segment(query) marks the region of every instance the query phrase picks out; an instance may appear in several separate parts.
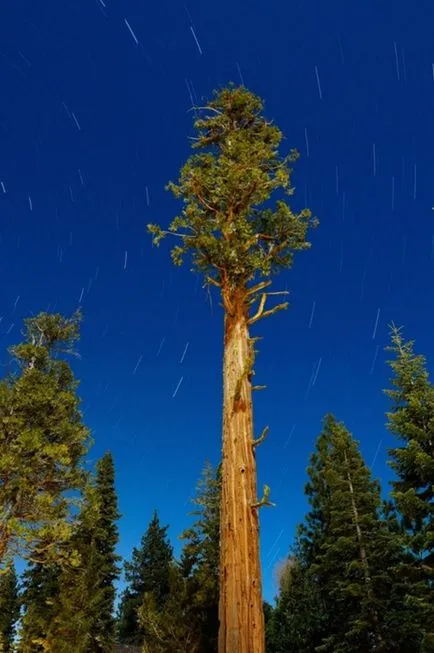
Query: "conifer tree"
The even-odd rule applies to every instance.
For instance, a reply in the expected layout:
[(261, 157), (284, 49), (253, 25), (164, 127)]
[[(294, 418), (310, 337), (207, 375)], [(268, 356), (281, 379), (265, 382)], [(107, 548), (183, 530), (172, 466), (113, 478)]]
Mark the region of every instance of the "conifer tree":
[(8, 653), (12, 652), (14, 639), (16, 628), (16, 624), (20, 615), (20, 601), (19, 596), (18, 581), (14, 565), (13, 564), (0, 575), (0, 650), (4, 653)]
[[(308, 209), (295, 214), (283, 197), (293, 195), (290, 166), (298, 156), (294, 150), (285, 158), (278, 153), (283, 133), (263, 117), (263, 101), (243, 87), (222, 89), (204, 108), (197, 107), (193, 145), (197, 151), (182, 168), (178, 184), (170, 183), (168, 188), (185, 203), (183, 209), (166, 231), (155, 225), (148, 226), (157, 245), (168, 232), (178, 236), (179, 241), (172, 251), (173, 262), (180, 265), (185, 255), (191, 255), (195, 269), (204, 274), (205, 284), (219, 288), (224, 310), (224, 348), (223, 381), (224, 387), (220, 581), (219, 636), (219, 653), (263, 653), (265, 644), (259, 545), (258, 508), (270, 504), (268, 485), (264, 489), (264, 496), (257, 500), (255, 447), (264, 440), (267, 429), (256, 440), (253, 433), (252, 384), (256, 340), (250, 337), (250, 327), (259, 320), (287, 307), (286, 303), (265, 309), (267, 299), (279, 292), (270, 293), (271, 277), (278, 270), (292, 266), (294, 252), (308, 248), (307, 231), (314, 223)], [(277, 200), (274, 206), (268, 200), (277, 191)], [(257, 310), (250, 311), (257, 302)]]
[(218, 629), (219, 571), (220, 513), (221, 491), (221, 466), (214, 470), (211, 464), (207, 463), (197, 487), (197, 496), (192, 500), (196, 508), (192, 513), (196, 519), (192, 526), (184, 531), (181, 537), (185, 542), (181, 557), (180, 567), (183, 575), (187, 582), (186, 589), (189, 599), (189, 609), (190, 619), (199, 626), (200, 653), (217, 653)]
[(434, 602), (433, 593), (434, 571), (434, 386), (429, 378), (425, 357), (414, 352), (414, 342), (404, 340), (401, 329), (391, 325), (391, 345), (387, 348), (394, 356), (389, 362), (393, 375), (391, 382), (392, 388), (385, 391), (392, 402), (392, 409), (387, 415), (389, 429), (402, 443), (389, 451), (392, 458), (391, 465), (397, 476), (393, 483), (392, 497), (402, 519), (404, 531), (403, 544), (412, 554), (404, 572), (413, 589), (413, 594), (421, 613), (421, 619), (425, 624), (426, 650), (434, 650)]
[(271, 616), (269, 627), (269, 646), (266, 653), (314, 653), (328, 631), (328, 614), (321, 595), (321, 589), (316, 576), (312, 573), (311, 569), (300, 556), (300, 551), (295, 555), (291, 555), (281, 580), (276, 606)]
[(53, 564), (30, 563), (24, 575), (22, 599), (23, 615), (19, 632), (19, 638), (18, 649), (19, 653), (43, 653), (46, 649), (47, 634), (58, 609), (58, 603), (60, 568)]
[(191, 609), (190, 596), (187, 585), (188, 581), (182, 575), (180, 567), (176, 563), (170, 565), (169, 574), (169, 593), (162, 607), (158, 606), (152, 592), (145, 593), (144, 599), (138, 611), (144, 644), (143, 653), (206, 653), (201, 647), (201, 640), (200, 635), (201, 621), (197, 611)]
[(0, 566), (15, 554), (26, 556), (31, 552), (34, 560), (59, 556), (57, 545), (68, 538), (71, 532), (69, 520), (71, 504), (74, 500), (73, 491), (83, 486), (82, 460), (88, 445), (89, 432), (83, 424), (79, 408), (80, 401), (76, 393), (77, 383), (69, 365), (61, 356), (74, 353), (74, 345), (79, 336), (80, 315), (76, 313), (71, 318), (43, 313), (25, 321), (25, 340), (10, 350), (18, 366), (18, 375), (0, 382)]
[(125, 563), (125, 576), (128, 584), (122, 596), (118, 613), (117, 630), (119, 642), (125, 644), (143, 645), (144, 633), (140, 623), (138, 612), (143, 603), (145, 594), (151, 596), (158, 611), (162, 610), (170, 592), (170, 571), (173, 560), (173, 550), (167, 535), (168, 526), (161, 527), (157, 511), (155, 511), (147, 530), (143, 536), (139, 547), (133, 549), (131, 561)]
[[(300, 533), (300, 561), (291, 574), (292, 580), (279, 601), (281, 610), (292, 625), (292, 630), (286, 625), (288, 651), (327, 653), (403, 653), (420, 650), (421, 637), (412, 607), (407, 601), (408, 587), (400, 578), (404, 558), (400, 545), (385, 519), (381, 518), (381, 502), (379, 484), (373, 480), (360, 454), (357, 444), (343, 425), (328, 415), (308, 471), (310, 479), (306, 489), (312, 508)], [(292, 635), (298, 624), (303, 623), (303, 612), (306, 630), (302, 632), (305, 642), (297, 642)]]
[(82, 510), (71, 543), (79, 557), (79, 565), (63, 568), (57, 601), (58, 611), (51, 623), (47, 638), (48, 645), (58, 653), (73, 651), (77, 653), (110, 653), (114, 650), (115, 638), (114, 604), (115, 594), (114, 583), (119, 574), (117, 563), (119, 558), (115, 552), (118, 540), (118, 531), (116, 522), (119, 518), (114, 480), (114, 465), (112, 455), (108, 452), (97, 464), (95, 480), (88, 485)]

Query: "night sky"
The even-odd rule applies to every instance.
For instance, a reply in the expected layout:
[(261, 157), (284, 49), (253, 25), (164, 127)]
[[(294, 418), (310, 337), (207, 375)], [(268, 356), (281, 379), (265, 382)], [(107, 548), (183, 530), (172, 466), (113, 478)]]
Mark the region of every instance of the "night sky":
[(93, 462), (108, 449), (114, 453), (122, 514), (120, 553), (128, 557), (157, 507), (179, 552), (178, 535), (188, 523), (189, 500), (205, 460), (219, 461), (222, 406), (222, 313), (217, 295), (207, 295), (197, 274), (171, 266), (168, 241), (153, 249), (145, 225), (153, 221), (165, 225), (176, 215), (180, 205), (163, 189), (189, 155), (194, 104), (203, 104), (217, 86), (242, 83), (265, 99), (265, 112), (285, 133), (284, 149), (297, 148), (302, 154), (294, 172), (294, 210), (308, 206), (321, 220), (310, 251), (296, 255), (294, 269), (275, 279), (274, 290), (290, 289), (290, 310), (255, 326), (253, 335), (263, 335), (254, 381), (269, 388), (255, 396), (255, 423), (258, 434), (269, 423), (271, 435), (257, 453), (260, 484), (269, 483), (277, 508), (260, 511), (265, 597), (274, 597), (273, 569), (287, 553), (296, 525), (307, 509), (303, 493), (308, 458), (326, 412), (335, 412), (361, 442), (363, 455), (388, 490), (387, 449), (392, 441), (384, 426), (388, 323), (395, 321), (434, 365), (434, 38), (433, 2), (313, 0), (187, 2), (123, 0), (3, 0), (0, 25), (0, 310), (1, 362), (8, 373), (6, 347), (19, 340), (23, 318), (44, 310), (70, 314), (81, 304), (84, 315), (80, 355), (72, 364), (80, 382), (84, 416), (96, 439), (88, 461)]

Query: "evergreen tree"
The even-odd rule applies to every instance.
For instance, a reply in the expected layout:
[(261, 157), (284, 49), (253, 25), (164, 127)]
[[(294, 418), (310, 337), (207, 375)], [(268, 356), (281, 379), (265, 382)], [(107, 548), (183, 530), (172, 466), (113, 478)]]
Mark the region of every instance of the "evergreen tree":
[(191, 621), (199, 625), (200, 653), (216, 653), (218, 637), (219, 567), (220, 517), (221, 483), (221, 466), (214, 470), (209, 462), (205, 467), (197, 488), (197, 496), (192, 500), (196, 508), (192, 513), (197, 519), (190, 528), (186, 529), (181, 537), (185, 542), (181, 557), (180, 567), (183, 575), (187, 582), (186, 590), (189, 597), (189, 612)]
[(125, 563), (125, 576), (128, 584), (122, 596), (119, 608), (117, 625), (118, 639), (120, 643), (142, 645), (143, 643), (144, 633), (139, 621), (138, 609), (142, 606), (145, 594), (151, 595), (157, 610), (162, 611), (170, 591), (170, 571), (173, 560), (173, 550), (167, 536), (168, 526), (161, 527), (157, 511), (155, 511), (147, 530), (143, 536), (139, 548), (133, 548), (131, 561)]
[[(178, 243), (172, 250), (173, 263), (181, 264), (185, 255), (191, 255), (195, 269), (204, 274), (206, 284), (220, 289), (224, 313), (224, 356), (223, 371), (224, 385), (221, 531), (220, 620), (219, 653), (263, 653), (265, 642), (260, 561), (258, 508), (269, 504), (269, 487), (264, 487), (264, 497), (258, 501), (254, 447), (265, 439), (266, 430), (255, 441), (253, 429), (252, 384), (255, 349), (249, 328), (259, 320), (287, 307), (287, 302), (265, 311), (266, 302), (270, 295), (271, 276), (280, 269), (292, 267), (294, 252), (310, 247), (306, 238), (309, 227), (315, 224), (308, 209), (295, 214), (283, 197), (293, 195), (290, 166), (298, 156), (294, 150), (285, 158), (279, 154), (282, 132), (262, 115), (263, 102), (244, 87), (222, 89), (205, 107), (200, 107), (194, 124), (197, 133), (193, 146), (197, 151), (182, 168), (178, 184), (170, 183), (168, 188), (185, 203), (181, 215), (175, 218), (166, 232), (156, 225), (148, 225), (156, 245), (168, 232), (178, 235)], [(274, 207), (269, 201), (275, 190), (280, 195)], [(257, 302), (257, 310), (250, 315), (251, 307)]]
[(17, 621), (20, 615), (20, 603), (18, 585), (18, 581), (14, 565), (12, 565), (0, 575), (0, 650), (4, 653), (10, 653), (13, 649), (13, 645)]
[(60, 568), (54, 565), (35, 563), (31, 563), (24, 574), (23, 592), (22, 597), (23, 615), (20, 628), (18, 649), (19, 653), (43, 653), (46, 649), (45, 645), (50, 626), (57, 613), (58, 601)]
[(425, 650), (434, 650), (434, 602), (433, 593), (434, 571), (434, 386), (430, 380), (424, 356), (415, 354), (413, 341), (404, 341), (402, 329), (392, 326), (391, 335), (391, 344), (387, 349), (393, 353), (393, 359), (388, 362), (393, 372), (392, 385), (386, 392), (392, 402), (392, 410), (387, 414), (389, 430), (403, 443), (389, 451), (392, 458), (391, 465), (397, 476), (393, 483), (392, 497), (403, 522), (403, 544), (412, 554), (405, 567), (404, 572), (408, 582), (412, 585), (414, 599), (421, 612), (421, 619), (425, 624)]
[(159, 608), (154, 597), (151, 592), (145, 593), (144, 599), (138, 613), (144, 641), (143, 653), (201, 653), (205, 651), (201, 647), (200, 632), (201, 624), (197, 612), (191, 609), (188, 581), (184, 578), (178, 565), (172, 564), (169, 571), (169, 593), (162, 607)]
[(96, 641), (103, 642), (104, 647), (100, 650), (109, 653), (113, 648), (115, 637), (115, 629), (114, 606), (116, 591), (114, 584), (120, 573), (118, 565), (120, 558), (116, 553), (119, 536), (118, 528), (116, 522), (121, 516), (118, 510), (118, 502), (115, 487), (115, 473), (114, 462), (111, 454), (107, 453), (97, 465), (96, 486), (96, 492), (98, 512), (98, 520), (95, 526), (94, 535), (94, 544), (98, 554), (97, 569), (97, 582), (99, 599), (96, 614), (96, 619), (92, 629), (92, 638)]
[[(343, 424), (328, 415), (308, 471), (310, 479), (306, 489), (312, 508), (300, 533), (299, 558), (291, 573), (291, 581), (280, 597), (278, 608), (286, 629), (286, 651), (328, 653), (404, 653), (420, 651), (421, 638), (411, 605), (407, 604), (408, 588), (400, 577), (405, 557), (396, 538), (387, 521), (381, 518), (381, 502), (379, 484), (372, 479), (355, 442)], [(301, 641), (296, 640), (301, 632)]]
[(72, 352), (79, 335), (80, 314), (75, 314), (70, 318), (42, 313), (36, 317), (26, 320), (25, 341), (10, 349), (19, 369), (17, 376), (0, 382), (0, 566), (15, 554), (26, 556), (30, 552), (39, 559), (59, 556), (56, 545), (68, 539), (71, 531), (69, 520), (70, 506), (74, 500), (72, 491), (82, 488), (83, 481), (82, 460), (87, 449), (89, 433), (82, 422), (76, 390), (78, 385), (68, 364), (60, 355)]
[(58, 612), (50, 627), (47, 640), (52, 649), (59, 653), (71, 651), (78, 653), (110, 653), (114, 650), (115, 636), (115, 623), (113, 614), (115, 594), (114, 583), (119, 574), (117, 563), (119, 559), (115, 551), (118, 540), (118, 531), (116, 522), (119, 518), (114, 480), (114, 465), (112, 455), (108, 452), (97, 464), (96, 477), (94, 482), (88, 486), (82, 510), (71, 545), (75, 547), (80, 559), (79, 565), (63, 569), (58, 600), (59, 607)]
[(327, 632), (327, 611), (321, 596), (321, 590), (317, 579), (308, 566), (298, 555), (291, 555), (281, 580), (278, 599), (269, 623), (268, 634), (269, 645), (266, 653), (314, 653), (322, 641)]

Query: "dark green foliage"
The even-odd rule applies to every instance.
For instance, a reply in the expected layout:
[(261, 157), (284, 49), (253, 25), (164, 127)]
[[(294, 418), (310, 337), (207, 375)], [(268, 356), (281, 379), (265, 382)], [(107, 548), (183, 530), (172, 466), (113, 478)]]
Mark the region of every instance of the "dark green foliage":
[[(274, 270), (292, 266), (293, 251), (309, 248), (306, 236), (309, 225), (316, 225), (308, 209), (295, 214), (283, 198), (292, 195), (294, 190), (291, 184), (291, 164), (299, 157), (295, 149), (285, 158), (279, 154), (282, 132), (262, 115), (263, 105), (261, 99), (243, 87), (231, 87), (218, 91), (206, 107), (198, 109), (199, 116), (195, 121), (196, 136), (193, 140), (193, 146), (198, 152), (187, 161), (181, 171), (178, 183), (169, 183), (168, 188), (178, 198), (182, 198), (184, 205), (182, 213), (173, 220), (167, 233), (155, 225), (148, 225), (156, 244), (168, 233), (178, 234), (180, 241), (171, 251), (174, 264), (181, 264), (185, 253), (191, 253), (195, 268), (205, 274), (207, 282), (221, 286), (228, 291), (244, 287), (258, 275), (268, 277)], [(262, 207), (274, 192), (278, 192), (278, 198), (274, 206)]]
[(107, 453), (99, 462), (97, 466), (96, 484), (97, 518), (94, 523), (93, 542), (97, 558), (95, 562), (94, 569), (97, 591), (95, 618), (91, 632), (91, 636), (94, 641), (101, 642), (101, 651), (109, 653), (113, 648), (115, 637), (115, 623), (114, 614), (115, 588), (114, 584), (119, 576), (118, 563), (120, 559), (116, 552), (119, 536), (116, 522), (120, 517), (115, 486), (115, 472), (113, 459), (111, 454)]
[(398, 477), (393, 482), (392, 497), (402, 521), (403, 530), (401, 534), (404, 546), (411, 554), (403, 572), (412, 588), (413, 600), (420, 609), (426, 630), (426, 650), (434, 650), (434, 600), (433, 596), (434, 564), (434, 387), (429, 378), (425, 358), (414, 353), (414, 342), (404, 340), (401, 330), (392, 325), (391, 336), (391, 345), (387, 348), (393, 355), (393, 359), (388, 362), (394, 374), (391, 381), (392, 388), (385, 391), (392, 402), (392, 410), (387, 414), (389, 430), (403, 443), (389, 451), (392, 458), (391, 465)]
[(40, 560), (60, 557), (59, 545), (71, 535), (70, 508), (74, 501), (72, 490), (80, 489), (84, 481), (82, 460), (88, 446), (89, 432), (83, 424), (79, 407), (80, 401), (76, 394), (77, 384), (69, 365), (62, 357), (65, 353), (73, 353), (73, 346), (79, 335), (80, 314), (75, 314), (70, 318), (42, 313), (37, 317), (26, 320), (25, 341), (10, 350), (19, 368), (17, 376), (0, 382), (0, 565), (15, 554), (32, 557)]
[(382, 519), (379, 484), (373, 480), (361, 456), (357, 445), (346, 428), (328, 415), (309, 468), (309, 482), (305, 488), (312, 508), (300, 529), (297, 555), (288, 569), (276, 610), (274, 630), (278, 633), (280, 648), (276, 647), (276, 653), (290, 652), (305, 653), (404, 653), (421, 650), (421, 634), (406, 583), (401, 577), (405, 556), (390, 520)]
[(220, 465), (215, 471), (209, 462), (205, 467), (197, 488), (197, 496), (192, 500), (196, 508), (192, 513), (196, 518), (194, 524), (182, 534), (182, 538), (185, 542), (182, 553), (180, 566), (183, 575), (187, 582), (191, 620), (199, 624), (200, 636), (200, 653), (214, 653), (217, 649), (218, 627), (219, 573), (220, 510), (221, 484), (221, 472)]
[(71, 544), (79, 556), (79, 564), (63, 569), (59, 591), (56, 601), (58, 610), (50, 625), (47, 640), (52, 649), (60, 653), (71, 651), (78, 653), (111, 653), (114, 649), (115, 635), (114, 628), (115, 624), (113, 615), (115, 594), (114, 583), (119, 574), (117, 563), (119, 559), (115, 551), (118, 540), (118, 531), (116, 523), (119, 517), (114, 481), (114, 466), (111, 454), (107, 453), (97, 464), (95, 481), (87, 487), (83, 506)]
[(22, 603), (24, 611), (20, 632), (20, 637), (18, 649), (19, 653), (39, 653), (44, 651), (44, 646), (50, 626), (57, 612), (57, 606), (59, 587), (60, 568), (52, 565), (43, 565), (39, 563), (31, 563), (24, 574), (24, 589), (22, 597)]
[(391, 465), (398, 477), (393, 483), (393, 497), (400, 513), (403, 517), (405, 528), (411, 533), (410, 546), (416, 557), (423, 558), (426, 565), (434, 568), (434, 387), (429, 378), (424, 357), (413, 352), (414, 343), (404, 341), (400, 329), (393, 327), (392, 332), (392, 345), (387, 349), (394, 354), (394, 359), (389, 362), (394, 374), (392, 381), (392, 389), (385, 391), (393, 403), (391, 412), (387, 414), (389, 430), (401, 440), (404, 445), (390, 450), (392, 458)]
[(117, 631), (119, 643), (142, 645), (144, 635), (143, 630), (139, 622), (138, 610), (142, 606), (145, 594), (151, 594), (158, 610), (162, 610), (170, 590), (170, 571), (173, 559), (173, 551), (167, 536), (168, 526), (161, 527), (157, 512), (155, 511), (147, 530), (143, 537), (139, 548), (133, 548), (131, 561), (125, 564), (125, 575), (128, 585), (122, 596), (118, 612)]
[(187, 580), (182, 575), (178, 565), (172, 564), (169, 571), (169, 593), (162, 607), (159, 607), (151, 591), (145, 594), (143, 602), (139, 610), (139, 619), (142, 630), (144, 642), (143, 653), (205, 653), (206, 649), (202, 648), (199, 635), (201, 626), (198, 613), (192, 610)]
[(328, 627), (326, 607), (322, 601), (320, 589), (316, 578), (307, 565), (296, 556), (291, 556), (281, 577), (280, 590), (276, 607), (272, 613), (268, 629), (268, 636), (267, 653), (313, 653), (321, 643)]
[(4, 653), (10, 653), (12, 650), (12, 646), (14, 639), (16, 624), (20, 614), (20, 604), (17, 575), (16, 576), (15, 567), (12, 565), (0, 575), (0, 650)]

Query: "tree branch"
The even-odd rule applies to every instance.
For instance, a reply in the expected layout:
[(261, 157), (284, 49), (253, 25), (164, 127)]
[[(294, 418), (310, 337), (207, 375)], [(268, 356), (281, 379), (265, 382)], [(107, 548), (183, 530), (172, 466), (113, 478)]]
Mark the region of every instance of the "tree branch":
[(250, 296), (259, 292), (263, 289), (270, 286), (272, 283), (271, 279), (267, 281), (265, 281), (261, 282), (254, 286), (248, 289), (246, 295)]
[(262, 294), (259, 306), (257, 311), (248, 321), (248, 325), (252, 325), (257, 321), (262, 318), (270, 316), (279, 311), (287, 309), (288, 305), (288, 302), (285, 302), (276, 306), (270, 310), (264, 311), (267, 296), (276, 295), (287, 295), (290, 293), (287, 291), (280, 291), (272, 293), (266, 293)]
[(265, 439), (267, 436), (269, 431), (269, 427), (267, 425), (263, 430), (259, 438), (253, 440), (252, 442), (252, 446), (255, 447), (262, 443)]
[(248, 324), (250, 325), (254, 323), (256, 321), (262, 316), (264, 309), (267, 296), (265, 292), (261, 297), (260, 303), (258, 309), (256, 313), (253, 317), (248, 320)]
[(254, 509), (258, 509), (264, 506), (268, 506), (273, 507), (276, 505), (270, 501), (269, 498), (270, 493), (270, 489), (268, 485), (264, 485), (263, 492), (263, 496), (261, 500), (255, 503), (250, 506)]

